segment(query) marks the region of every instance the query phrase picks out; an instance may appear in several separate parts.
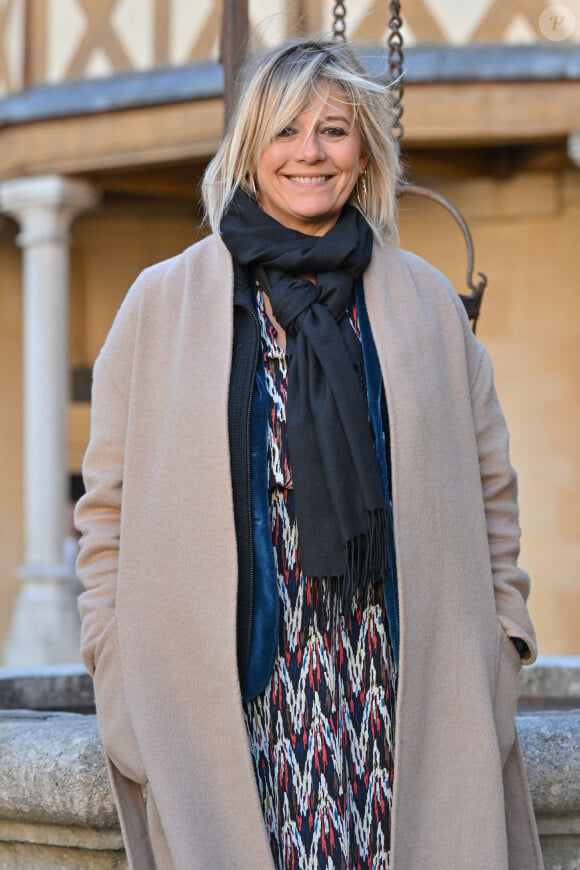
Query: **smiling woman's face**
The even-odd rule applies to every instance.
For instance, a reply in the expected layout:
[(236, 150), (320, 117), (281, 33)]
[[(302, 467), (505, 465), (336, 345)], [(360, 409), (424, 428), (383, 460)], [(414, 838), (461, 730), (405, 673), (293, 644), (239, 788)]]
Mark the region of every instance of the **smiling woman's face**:
[(360, 174), (366, 166), (367, 158), (361, 155), (361, 143), (358, 128), (353, 122), (353, 111), (341, 98), (340, 91), (334, 86), (330, 86), (326, 97), (317, 97), (283, 130), (278, 134), (262, 153), (257, 168), (257, 177), (260, 207), (268, 214), (287, 227), (311, 235), (323, 235), (335, 224), (342, 208), (349, 198)]

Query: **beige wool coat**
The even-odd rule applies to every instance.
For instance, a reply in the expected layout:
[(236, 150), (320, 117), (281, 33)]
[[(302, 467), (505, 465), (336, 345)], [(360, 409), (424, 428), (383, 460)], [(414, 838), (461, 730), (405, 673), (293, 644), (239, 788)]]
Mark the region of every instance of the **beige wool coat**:
[[(80, 599), (84, 659), (94, 678), (99, 723), (131, 866), (137, 870), (230, 870), (267, 870), (272, 864), (245, 728), (236, 661), (237, 559), (228, 451), (227, 399), (232, 345), (232, 259), (219, 237), (211, 236), (173, 259), (145, 270), (128, 293), (95, 366), (90, 443), (84, 465), (86, 492), (75, 514), (82, 537), (78, 568), (85, 590)], [(395, 771), (391, 837), (393, 870), (534, 870), (543, 866), (514, 721), (520, 660), (507, 635), (522, 637), (535, 658), (535, 639), (526, 608), (528, 577), (516, 564), (519, 548), (516, 479), (508, 459), (508, 435), (495, 393), (489, 357), (470, 331), (460, 300), (441, 274), (415, 256), (376, 241), (371, 264), (364, 277), (365, 297), (386, 388), (390, 426), (395, 539), (402, 630), (396, 720)]]

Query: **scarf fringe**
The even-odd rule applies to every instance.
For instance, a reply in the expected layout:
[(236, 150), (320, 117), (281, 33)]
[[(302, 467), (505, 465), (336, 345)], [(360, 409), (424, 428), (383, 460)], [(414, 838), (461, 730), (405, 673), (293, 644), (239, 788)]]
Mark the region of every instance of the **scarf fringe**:
[(347, 542), (344, 549), (345, 561), (345, 570), (340, 587), (340, 592), (344, 613), (349, 611), (353, 597), (357, 588), (365, 589), (369, 586), (384, 581), (386, 573), (390, 566), (389, 547), (389, 535), (387, 514), (385, 509), (378, 509), (368, 512), (369, 531), (356, 536)]

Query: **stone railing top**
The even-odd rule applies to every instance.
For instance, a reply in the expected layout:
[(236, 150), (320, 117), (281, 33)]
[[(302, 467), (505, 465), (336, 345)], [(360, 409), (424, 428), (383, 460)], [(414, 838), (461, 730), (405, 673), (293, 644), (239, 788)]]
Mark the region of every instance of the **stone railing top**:
[(580, 709), (564, 711), (545, 711), (522, 714), (517, 717), (517, 725), (536, 815), (578, 815), (580, 811)]
[(65, 713), (44, 713), (29, 711), (0, 711), (0, 820), (11, 820), (28, 823), (57, 825), (105, 830), (118, 827), (117, 815), (109, 785), (104, 754), (97, 730), (96, 717)]
[[(108, 830), (117, 827), (118, 821), (109, 785), (104, 755), (98, 733), (95, 716), (60, 713), (42, 713), (27, 711), (0, 711), (0, 819), (24, 823)], [(536, 814), (540, 817), (573, 816), (580, 814), (580, 710), (546, 711), (518, 716), (518, 726)]]

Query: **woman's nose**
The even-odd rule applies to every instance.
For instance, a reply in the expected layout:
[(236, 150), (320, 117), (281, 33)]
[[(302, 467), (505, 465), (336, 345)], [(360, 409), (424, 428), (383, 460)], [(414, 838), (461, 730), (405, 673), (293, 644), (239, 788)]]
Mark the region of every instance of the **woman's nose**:
[(320, 138), (313, 132), (305, 137), (302, 141), (301, 148), (301, 158), (310, 162), (316, 161), (324, 158), (324, 152)]

